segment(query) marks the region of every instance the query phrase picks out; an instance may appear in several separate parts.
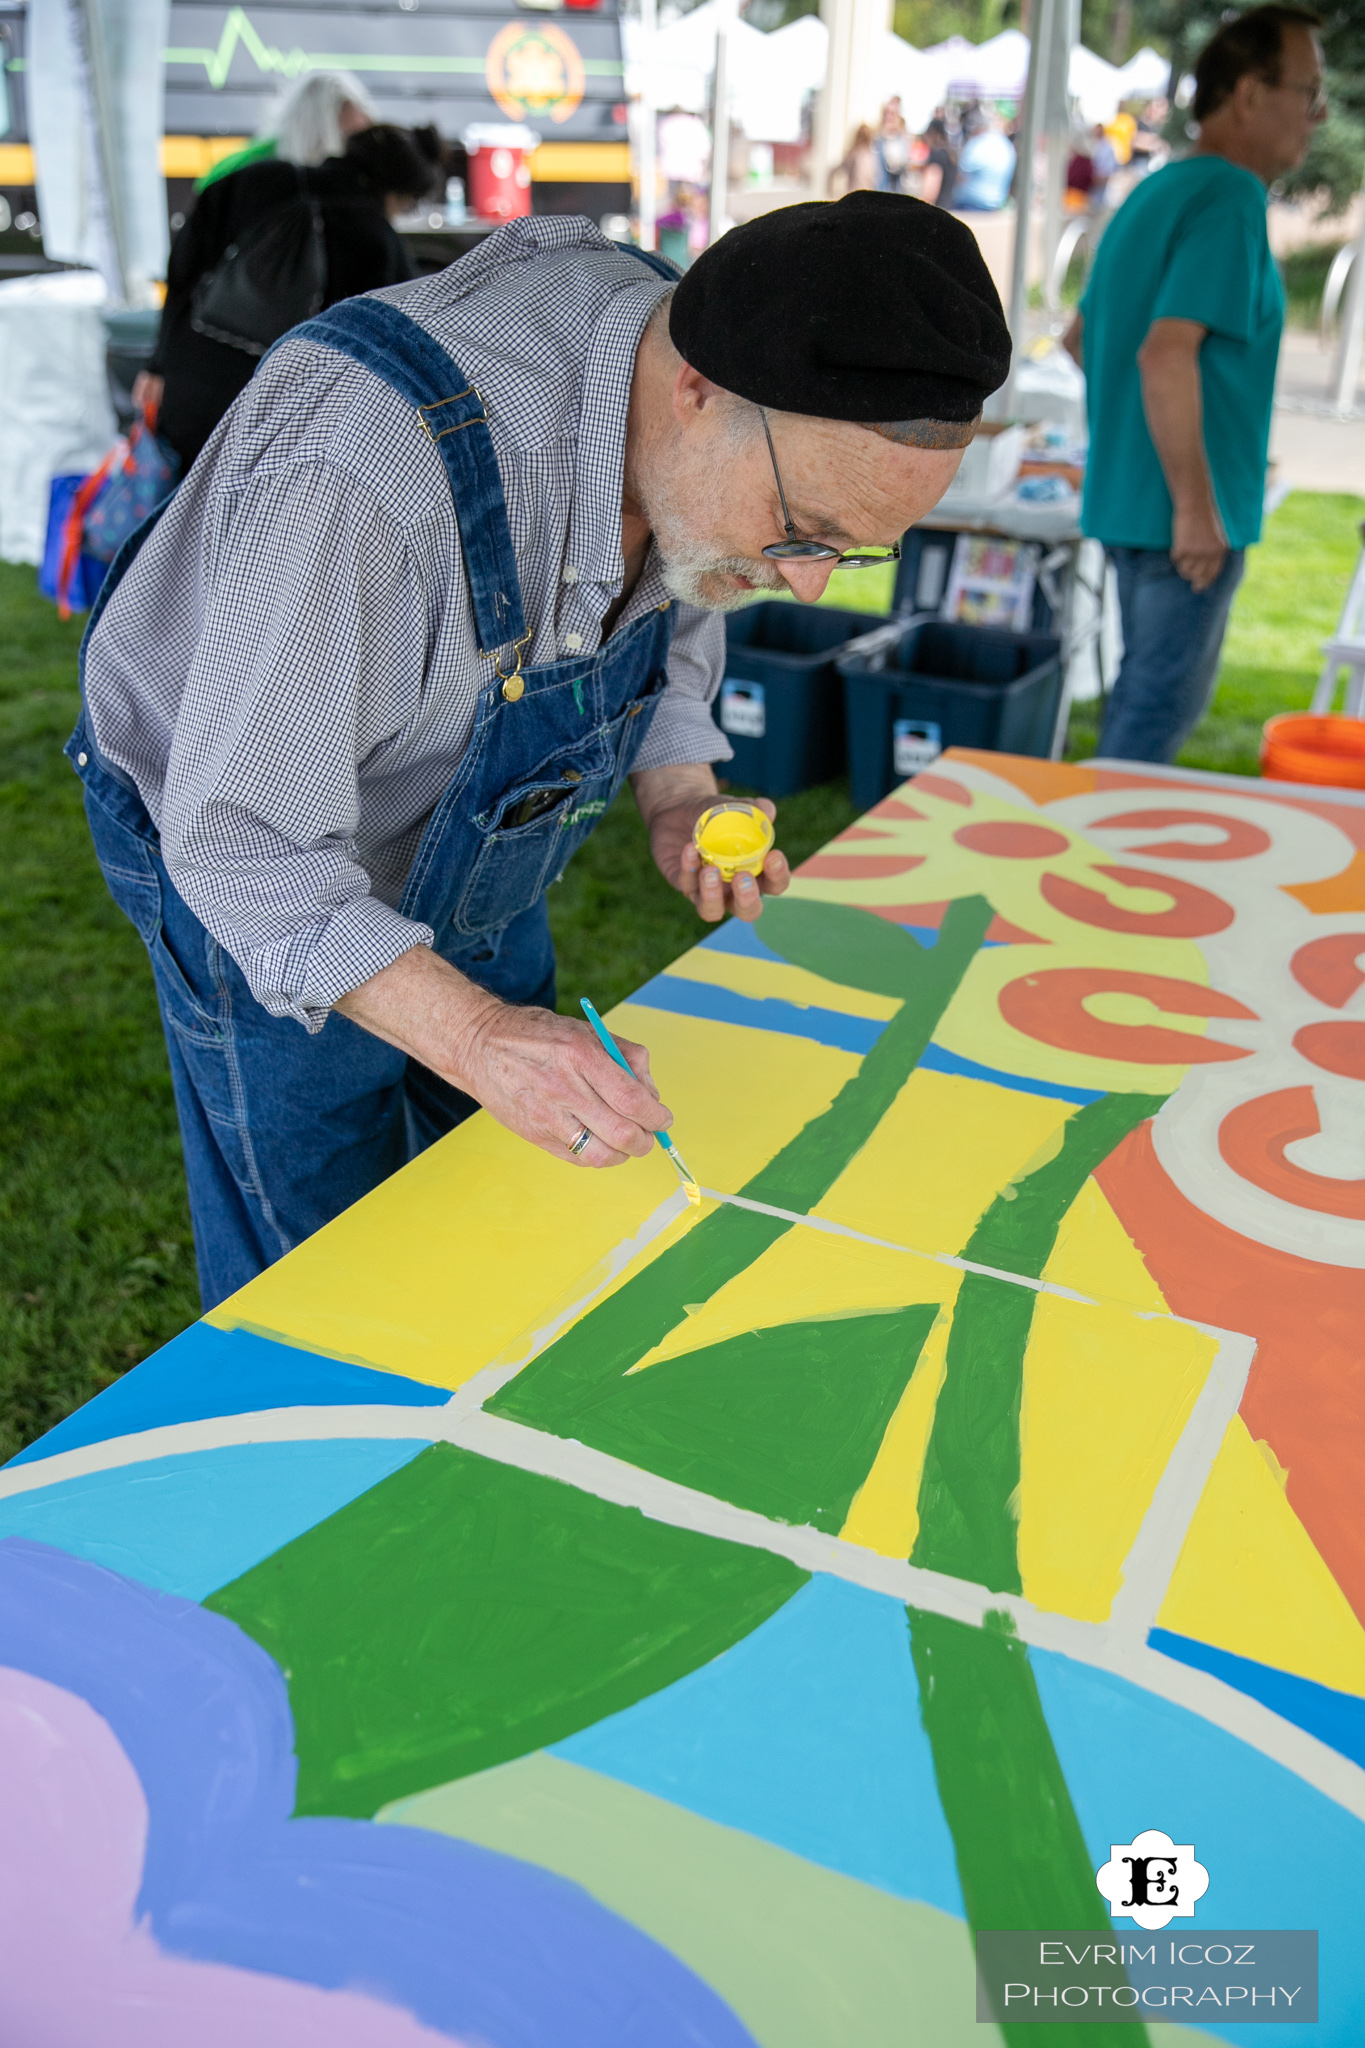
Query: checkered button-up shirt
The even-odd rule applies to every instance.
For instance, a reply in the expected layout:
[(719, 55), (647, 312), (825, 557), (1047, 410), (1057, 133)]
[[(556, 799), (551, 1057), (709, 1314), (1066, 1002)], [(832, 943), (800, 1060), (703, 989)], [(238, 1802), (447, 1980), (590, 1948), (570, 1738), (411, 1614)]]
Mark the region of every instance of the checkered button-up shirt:
[[(134, 781), (159, 832), (168, 873), (183, 899), (238, 963), (265, 1009), (320, 1029), (331, 1003), (433, 934), (395, 909), (424, 827), (465, 751), (490, 663), (479, 651), (450, 491), (438, 455), (403, 398), (355, 361), (305, 340), (281, 343), (230, 410), (115, 593), (88, 645), (85, 692), (100, 753)], [(540, 216), (509, 225), (446, 272), (385, 292), (445, 347), (485, 398), (532, 638), (528, 668), (599, 649), (604, 616), (622, 588), (621, 499), (627, 413), (636, 348), (665, 282), (582, 220)], [(635, 765), (639, 769), (728, 758), (730, 750), (709, 713), (725, 661), (722, 620), (680, 604), (666, 688)], [(618, 623), (624, 628), (667, 596), (654, 549)]]

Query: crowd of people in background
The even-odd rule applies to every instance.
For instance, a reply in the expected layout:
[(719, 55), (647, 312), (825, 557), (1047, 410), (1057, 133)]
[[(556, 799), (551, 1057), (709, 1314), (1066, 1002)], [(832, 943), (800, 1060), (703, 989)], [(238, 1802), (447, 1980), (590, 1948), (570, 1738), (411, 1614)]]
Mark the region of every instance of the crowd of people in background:
[[(860, 124), (828, 182), (832, 197), (854, 189), (904, 192), (939, 206), (966, 212), (992, 212), (1003, 208), (1012, 196), (1017, 168), (1018, 110), (1007, 116), (995, 105), (973, 101), (939, 107), (920, 136), (909, 132), (898, 96), (884, 105), (878, 125)], [(1077, 126), (1066, 176), (1066, 205), (1102, 221), (1138, 179), (1164, 161), (1169, 153), (1160, 133), (1169, 108), (1159, 99), (1135, 112), (1119, 111), (1111, 122)]]

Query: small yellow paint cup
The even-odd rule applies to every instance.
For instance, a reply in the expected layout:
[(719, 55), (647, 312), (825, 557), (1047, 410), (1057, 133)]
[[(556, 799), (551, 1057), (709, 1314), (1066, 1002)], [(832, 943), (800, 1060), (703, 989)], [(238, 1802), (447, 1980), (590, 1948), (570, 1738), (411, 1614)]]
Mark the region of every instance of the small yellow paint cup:
[(737, 800), (716, 804), (703, 813), (694, 827), (694, 842), (703, 861), (716, 868), (725, 882), (729, 883), (741, 870), (758, 877), (775, 837), (772, 821), (755, 805)]

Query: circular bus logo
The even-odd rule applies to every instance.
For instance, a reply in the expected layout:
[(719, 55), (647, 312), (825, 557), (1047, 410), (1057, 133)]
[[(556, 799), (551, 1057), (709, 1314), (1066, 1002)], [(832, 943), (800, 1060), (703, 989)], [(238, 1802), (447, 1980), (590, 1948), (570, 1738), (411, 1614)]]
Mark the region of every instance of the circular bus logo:
[(515, 21), (506, 25), (491, 42), (486, 59), (486, 81), (492, 97), (504, 114), (519, 120), (545, 116), (557, 123), (567, 120), (583, 100), (585, 85), (584, 63), (572, 38), (555, 25)]

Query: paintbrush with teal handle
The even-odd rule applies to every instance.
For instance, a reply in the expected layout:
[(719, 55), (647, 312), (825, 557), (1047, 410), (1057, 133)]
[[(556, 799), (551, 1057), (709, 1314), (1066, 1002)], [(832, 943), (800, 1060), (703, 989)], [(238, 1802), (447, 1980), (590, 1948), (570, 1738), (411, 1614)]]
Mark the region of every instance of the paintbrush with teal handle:
[[(628, 1073), (637, 1078), (594, 1006), (587, 998), (580, 998), (581, 1008), (604, 1049), (615, 1062)], [(702, 1192), (668, 1133), (658, 1129), (655, 1136), (673, 1164), (689, 1200), (692, 1204), (700, 1204)]]

